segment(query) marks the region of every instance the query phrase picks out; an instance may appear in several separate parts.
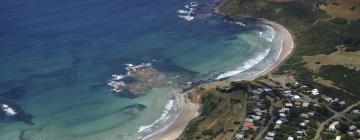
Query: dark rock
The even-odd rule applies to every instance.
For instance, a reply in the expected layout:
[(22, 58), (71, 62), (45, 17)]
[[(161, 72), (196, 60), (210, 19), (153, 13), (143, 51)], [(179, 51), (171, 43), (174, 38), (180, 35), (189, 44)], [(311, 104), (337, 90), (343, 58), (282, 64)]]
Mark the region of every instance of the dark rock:
[(142, 111), (146, 108), (146, 106), (142, 104), (137, 104), (139, 103), (135, 104), (129, 105), (119, 110), (122, 111), (132, 109), (134, 109)]

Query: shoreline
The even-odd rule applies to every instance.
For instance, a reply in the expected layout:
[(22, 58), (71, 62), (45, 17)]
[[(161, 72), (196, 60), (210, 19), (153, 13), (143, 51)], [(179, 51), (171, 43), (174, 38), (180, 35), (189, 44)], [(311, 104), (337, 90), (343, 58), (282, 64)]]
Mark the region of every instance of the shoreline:
[[(182, 95), (180, 100), (181, 104), (182, 111), (179, 115), (169, 127), (169, 128), (162, 132), (153, 136), (149, 139), (158, 140), (174, 140), (179, 137), (186, 127), (189, 122), (200, 114), (199, 110), (200, 106), (199, 104), (192, 103), (190, 100), (186, 101), (185, 97), (187, 93), (183, 93), (185, 94), (179, 94)], [(287, 28), (275, 22), (270, 21), (265, 19), (256, 19), (258, 20), (263, 24), (269, 25), (270, 26), (279, 32), (283, 38), (283, 40), (281, 46), (281, 51), (278, 58), (273, 64), (261, 71), (243, 80), (250, 80), (248, 81), (254, 80), (259, 77), (262, 76), (269, 74), (279, 66), (293, 53), (294, 45), (294, 41), (293, 37)], [(218, 6), (215, 9), (215, 13), (219, 15), (224, 15), (219, 11)], [(222, 2), (220, 5), (223, 4)]]
[(199, 111), (200, 105), (195, 103), (191, 102), (189, 98), (185, 97), (186, 95), (187, 97), (188, 92), (184, 93), (178, 93), (179, 95), (181, 110), (180, 114), (178, 116), (166, 130), (155, 135), (149, 138), (149, 139), (156, 140), (174, 140), (179, 137), (190, 121), (198, 116), (200, 112)]
[(244, 80), (250, 80), (248, 81), (254, 80), (259, 77), (262, 76), (266, 75), (270, 73), (274, 70), (279, 66), (280, 66), (282, 62), (283, 62), (293, 53), (294, 45), (294, 41), (293, 37), (287, 28), (275, 22), (270, 21), (265, 19), (257, 19), (263, 24), (265, 24), (270, 26), (279, 32), (283, 38), (283, 41), (281, 45), (281, 51), (279, 54), (279, 58), (271, 65), (262, 71), (257, 73), (254, 75)]
[[(162, 132), (153, 136), (149, 139), (158, 140), (174, 140), (179, 137), (190, 121), (198, 116), (200, 112), (199, 111), (200, 105), (198, 104), (193, 103), (189, 100), (184, 97), (188, 94), (186, 93), (180, 93), (180, 102), (182, 110), (180, 114), (179, 115), (169, 127), (169, 128)], [(280, 33), (283, 37), (283, 41), (281, 45), (282, 48), (278, 59), (271, 65), (264, 70), (244, 80), (254, 80), (259, 77), (270, 73), (274, 70), (292, 54), (294, 47), (294, 42), (293, 38), (291, 34), (286, 28), (279, 24), (265, 19), (260, 19), (261, 22), (272, 27)]]

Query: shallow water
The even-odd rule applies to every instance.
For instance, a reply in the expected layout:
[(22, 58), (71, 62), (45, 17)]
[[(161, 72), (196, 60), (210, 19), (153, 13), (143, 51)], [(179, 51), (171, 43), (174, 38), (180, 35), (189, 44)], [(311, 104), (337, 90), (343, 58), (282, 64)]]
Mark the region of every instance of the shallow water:
[[(16, 1), (5, 0), (0, 6), (0, 94), (18, 86), (24, 87), (26, 91), (22, 98), (10, 100), (22, 106), (24, 110), (34, 116), (34, 125), (27, 125), (21, 122), (0, 122), (0, 139), (16, 140), (20, 137), (31, 140), (72, 140), (77, 139), (91, 140), (136, 139), (161, 128), (161, 123), (154, 125), (144, 132), (138, 133), (141, 126), (149, 126), (161, 117), (173, 94), (179, 89), (175, 86), (159, 87), (146, 91), (146, 95), (133, 99), (116, 97), (107, 84), (111, 78), (111, 74), (126, 74), (125, 64), (131, 64), (152, 63), (153, 67), (162, 72), (167, 74), (179, 84), (189, 81), (205, 80), (230, 76), (235, 76), (258, 63), (265, 58), (271, 57), (266, 52), (272, 53), (271, 58), (278, 52), (272, 48), (277, 44), (270, 43), (272, 31), (259, 25), (248, 23), (244, 26), (225, 21), (222, 17), (212, 16), (199, 16), (190, 22), (178, 17), (177, 10), (184, 8), (190, 1), (175, 0), (159, 0), (155, 1), (145, 0), (134, 1), (126, 0), (112, 0), (108, 1), (92, 0), (74, 2), (70, 0), (57, 1), (53, 0), (23, 1)], [(147, 107), (143, 110), (122, 110), (126, 105), (142, 104)], [(178, 107), (174, 99), (173, 110), (169, 111), (170, 119), (176, 117)], [(205, 0), (198, 3), (206, 3)]]

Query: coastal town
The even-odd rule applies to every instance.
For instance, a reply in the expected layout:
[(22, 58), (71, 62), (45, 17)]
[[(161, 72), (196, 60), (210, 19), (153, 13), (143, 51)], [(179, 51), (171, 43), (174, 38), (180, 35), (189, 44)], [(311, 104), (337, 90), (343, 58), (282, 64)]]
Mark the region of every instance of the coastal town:
[[(360, 124), (358, 119), (360, 115), (360, 102), (348, 103), (340, 97), (329, 97), (322, 91), (309, 85), (305, 85), (295, 80), (291, 77), (285, 76), (264, 76), (254, 81), (232, 82), (228, 85), (221, 82), (213, 84), (217, 85), (214, 93), (214, 87), (209, 88), (201, 87), (203, 92), (212, 92), (209, 94), (224, 94), (218, 97), (231, 94), (231, 104), (239, 105), (245, 108), (238, 108), (242, 114), (238, 114), (239, 119), (233, 119), (229, 112), (217, 118), (213, 118), (213, 123), (205, 123), (203, 126), (202, 122), (209, 122), (205, 119), (198, 123), (198, 129), (207, 126), (194, 139), (224, 139), (225, 137), (237, 140), (272, 140), (283, 139), (287, 140), (304, 139), (356, 139), (360, 138), (360, 129), (357, 128)], [(236, 99), (236, 96), (241, 97), (247, 97), (246, 100)], [(196, 135), (196, 133), (190, 134), (185, 129), (185, 134), (190, 135)], [(233, 126), (226, 125), (229, 120)], [(185, 137), (180, 137), (180, 139), (192, 138), (187, 136)], [(193, 97), (200, 93), (193, 92)], [(214, 113), (210, 109), (208, 115)], [(293, 81), (290, 83), (284, 83), (284, 81)], [(205, 106), (203, 110), (209, 110)], [(215, 112), (217, 109), (213, 109)]]

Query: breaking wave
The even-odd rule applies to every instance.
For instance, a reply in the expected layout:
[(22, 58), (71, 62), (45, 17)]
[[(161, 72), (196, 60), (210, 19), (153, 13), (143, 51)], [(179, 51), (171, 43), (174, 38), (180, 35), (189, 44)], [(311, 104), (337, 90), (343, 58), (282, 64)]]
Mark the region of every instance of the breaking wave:
[(113, 74), (111, 79), (107, 85), (112, 87), (112, 91), (117, 92), (121, 92), (123, 87), (127, 86), (126, 85), (126, 84), (123, 80), (124, 78), (133, 76), (133, 73), (137, 71), (138, 69), (146, 67), (150, 67), (153, 65), (150, 63), (142, 63), (138, 65), (130, 64), (124, 64), (128, 67), (124, 68), (127, 70), (126, 74)]
[(234, 70), (228, 71), (221, 74), (216, 77), (215, 79), (218, 80), (230, 77), (238, 74), (248, 69), (249, 69), (259, 63), (269, 54), (270, 50), (270, 48), (267, 49), (263, 52), (259, 53), (256, 57), (247, 61), (242, 65), (244, 66), (239, 67)]
[(180, 100), (177, 96), (175, 99), (172, 99), (168, 101), (163, 112), (159, 118), (150, 124), (148, 125), (143, 125), (139, 127), (137, 133), (140, 135), (136, 138), (139, 139), (144, 140), (149, 138), (157, 134), (166, 130), (178, 116), (180, 112), (179, 113), (181, 105), (179, 104)]

